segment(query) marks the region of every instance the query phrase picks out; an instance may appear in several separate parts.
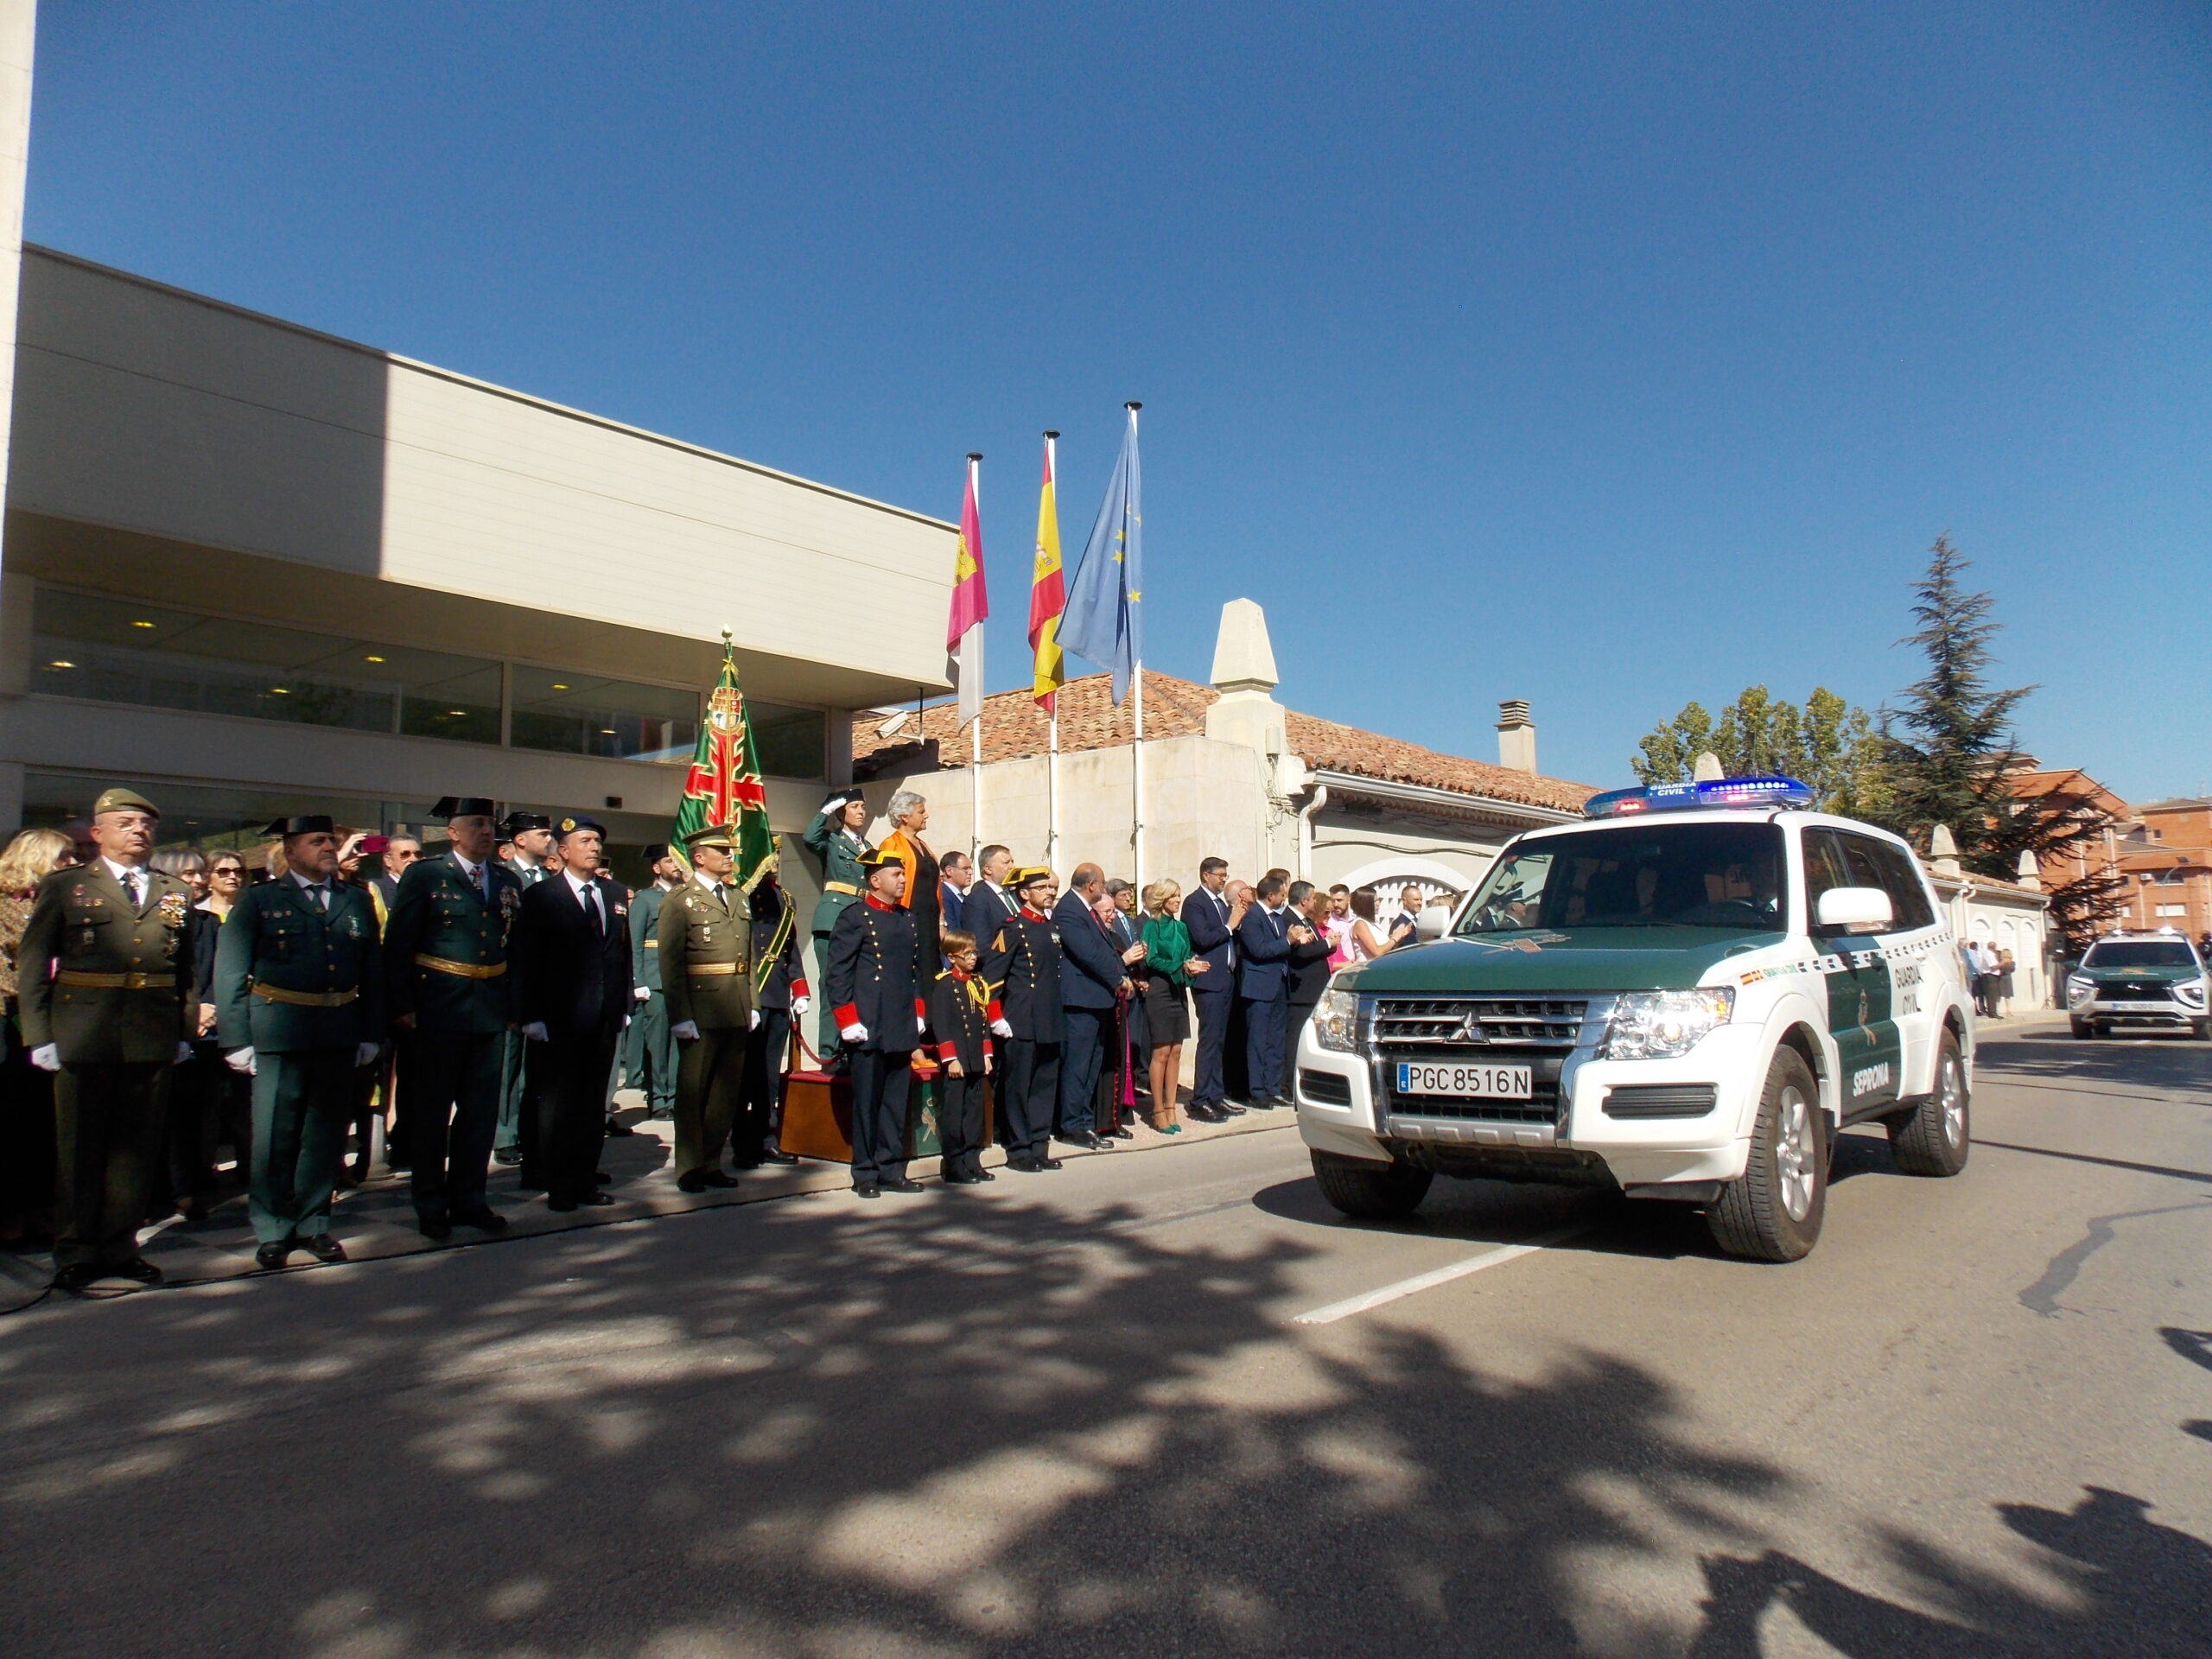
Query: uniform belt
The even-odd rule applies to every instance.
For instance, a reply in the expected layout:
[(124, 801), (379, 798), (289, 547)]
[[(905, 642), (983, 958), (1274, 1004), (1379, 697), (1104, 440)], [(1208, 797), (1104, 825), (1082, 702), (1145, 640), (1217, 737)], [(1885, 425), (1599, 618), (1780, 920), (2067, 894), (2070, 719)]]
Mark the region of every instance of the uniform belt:
[(645, 948), (649, 949), (658, 949), (659, 942), (657, 938), (649, 938), (643, 942)]
[(854, 884), (835, 880), (828, 880), (823, 883), (824, 891), (857, 897), (861, 895), (861, 888)]
[(114, 973), (98, 973), (63, 969), (56, 971), (55, 981), (60, 985), (86, 988), (114, 988), (134, 990), (175, 988), (177, 980), (174, 974), (150, 974), (140, 972)]
[(251, 994), (268, 1001), (296, 1007), (339, 1007), (353, 1003), (359, 995), (359, 988), (321, 993), (300, 991), (256, 982), (251, 986)]
[(689, 976), (724, 976), (734, 975), (743, 970), (747, 965), (741, 962), (732, 963), (696, 963), (687, 965), (686, 971)]
[(437, 972), (469, 979), (488, 980), (504, 975), (506, 970), (506, 963), (486, 964), (462, 962), (425, 954), (418, 954), (413, 958), (416, 966)]

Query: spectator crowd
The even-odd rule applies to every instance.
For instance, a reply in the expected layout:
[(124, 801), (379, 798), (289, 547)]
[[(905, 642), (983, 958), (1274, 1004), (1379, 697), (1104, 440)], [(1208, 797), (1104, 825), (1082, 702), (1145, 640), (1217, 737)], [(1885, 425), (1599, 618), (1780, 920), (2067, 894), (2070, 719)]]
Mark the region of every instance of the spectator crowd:
[(1058, 878), (999, 845), (936, 855), (922, 795), (899, 791), (879, 846), (857, 790), (834, 791), (799, 837), (821, 864), (820, 896), (809, 916), (822, 995), (804, 977), (798, 910), (774, 868), (740, 871), (736, 830), (716, 824), (645, 853), (652, 882), (632, 892), (606, 870), (606, 830), (584, 815), (554, 820), (465, 796), (440, 802), (443, 850), (411, 836), (355, 833), (318, 814), (276, 820), (257, 850), (162, 846), (158, 806), (118, 786), (67, 831), (25, 829), (0, 854), (0, 1249), (54, 1249), (56, 1287), (78, 1292), (105, 1278), (160, 1282), (137, 1246), (140, 1228), (174, 1213), (197, 1222), (222, 1198), (221, 1152), (245, 1188), (260, 1267), (346, 1255), (328, 1230), (334, 1192), (368, 1179), (375, 1157), (409, 1179), (417, 1227), (432, 1239), (507, 1227), (486, 1195), (492, 1165), (507, 1165), (556, 1211), (608, 1205), (605, 1138), (635, 1133), (613, 1111), (619, 1085), (639, 1090), (649, 1116), (671, 1122), (674, 1173), (686, 1192), (734, 1186), (742, 1171), (797, 1160), (780, 1143), (791, 1080), (849, 1103), (854, 1190), (863, 1197), (918, 1192), (906, 1161), (933, 1126), (947, 1185), (991, 1181), (982, 1154), (995, 1138), (1017, 1173), (1057, 1170), (1054, 1146), (1091, 1149), (1290, 1105), (1296, 1035), (1335, 972), (1422, 937), (1423, 892), (1409, 886), (1386, 921), (1369, 893), (1321, 888), (1279, 869), (1237, 880), (1220, 857), (1202, 860), (1192, 887), (1163, 878), (1140, 890), (1089, 862)]

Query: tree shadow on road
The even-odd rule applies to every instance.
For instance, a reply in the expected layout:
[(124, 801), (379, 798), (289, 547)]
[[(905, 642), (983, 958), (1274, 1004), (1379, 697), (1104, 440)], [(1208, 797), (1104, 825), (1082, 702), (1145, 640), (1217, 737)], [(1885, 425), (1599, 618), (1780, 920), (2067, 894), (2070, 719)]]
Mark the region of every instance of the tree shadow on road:
[[(809, 1199), (35, 1315), (0, 1335), (0, 1539), (10, 1567), (0, 1645), (13, 1658), (189, 1654), (900, 1655), (1491, 1652), (1720, 1655), (1777, 1598), (1846, 1631), (2070, 1630), (2089, 1651), (2134, 1656), (2129, 1609), (2164, 1605), (2139, 1573), (2202, 1574), (2201, 1549), (2108, 1494), (2069, 1517), (2023, 1510), (2014, 1529), (2081, 1567), (2061, 1613), (1983, 1581), (1901, 1534), (1893, 1547), (1936, 1614), (1893, 1605), (1801, 1568), (1760, 1519), (1796, 1496), (1783, 1470), (1700, 1444), (1668, 1385), (1627, 1359), (1586, 1351), (1536, 1376), (1484, 1368), (1433, 1335), (1383, 1323), (1286, 1337), (1309, 1248), (1291, 1241), (1171, 1246), (1133, 1206), (1058, 1211), (1001, 1186), (988, 1197), (938, 1192), (901, 1205)], [(1655, 1596), (1611, 1595), (1613, 1581), (1660, 1585)]]
[(1989, 1036), (1977, 1042), (1975, 1061), (1977, 1075), (1989, 1073), (2004, 1082), (2062, 1084), (2069, 1093), (2094, 1094), (2105, 1088), (2137, 1096), (2164, 1095), (2200, 1104), (2212, 1103), (2212, 1047), (2180, 1033), (2170, 1038), (2162, 1033), (2140, 1042), (2129, 1039), (2085, 1040), (2074, 1039), (2066, 1028), (2057, 1027)]

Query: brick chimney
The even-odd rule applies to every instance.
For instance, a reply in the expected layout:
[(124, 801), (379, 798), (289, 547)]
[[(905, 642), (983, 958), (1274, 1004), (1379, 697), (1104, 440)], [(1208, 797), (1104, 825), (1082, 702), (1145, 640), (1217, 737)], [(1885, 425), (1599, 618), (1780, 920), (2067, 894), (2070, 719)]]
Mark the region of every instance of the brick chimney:
[(1530, 719), (1530, 704), (1527, 699), (1515, 699), (1500, 702), (1498, 724), (1499, 764), (1505, 768), (1535, 774), (1536, 769), (1535, 729)]

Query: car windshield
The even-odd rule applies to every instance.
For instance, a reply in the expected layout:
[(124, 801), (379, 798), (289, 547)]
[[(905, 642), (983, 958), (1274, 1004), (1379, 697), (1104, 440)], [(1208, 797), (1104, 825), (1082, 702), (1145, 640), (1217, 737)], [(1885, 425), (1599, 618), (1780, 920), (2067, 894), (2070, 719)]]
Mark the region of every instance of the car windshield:
[(2190, 946), (2182, 940), (2166, 941), (2124, 941), (2101, 943), (2093, 945), (2083, 962), (2084, 968), (2193, 967), (2196, 963)]
[(1519, 845), (1495, 865), (1455, 929), (1458, 935), (1592, 927), (1690, 927), (1770, 931), (1783, 928), (1783, 831), (1770, 823), (1681, 822), (1640, 823), (1613, 829), (1532, 839)]

